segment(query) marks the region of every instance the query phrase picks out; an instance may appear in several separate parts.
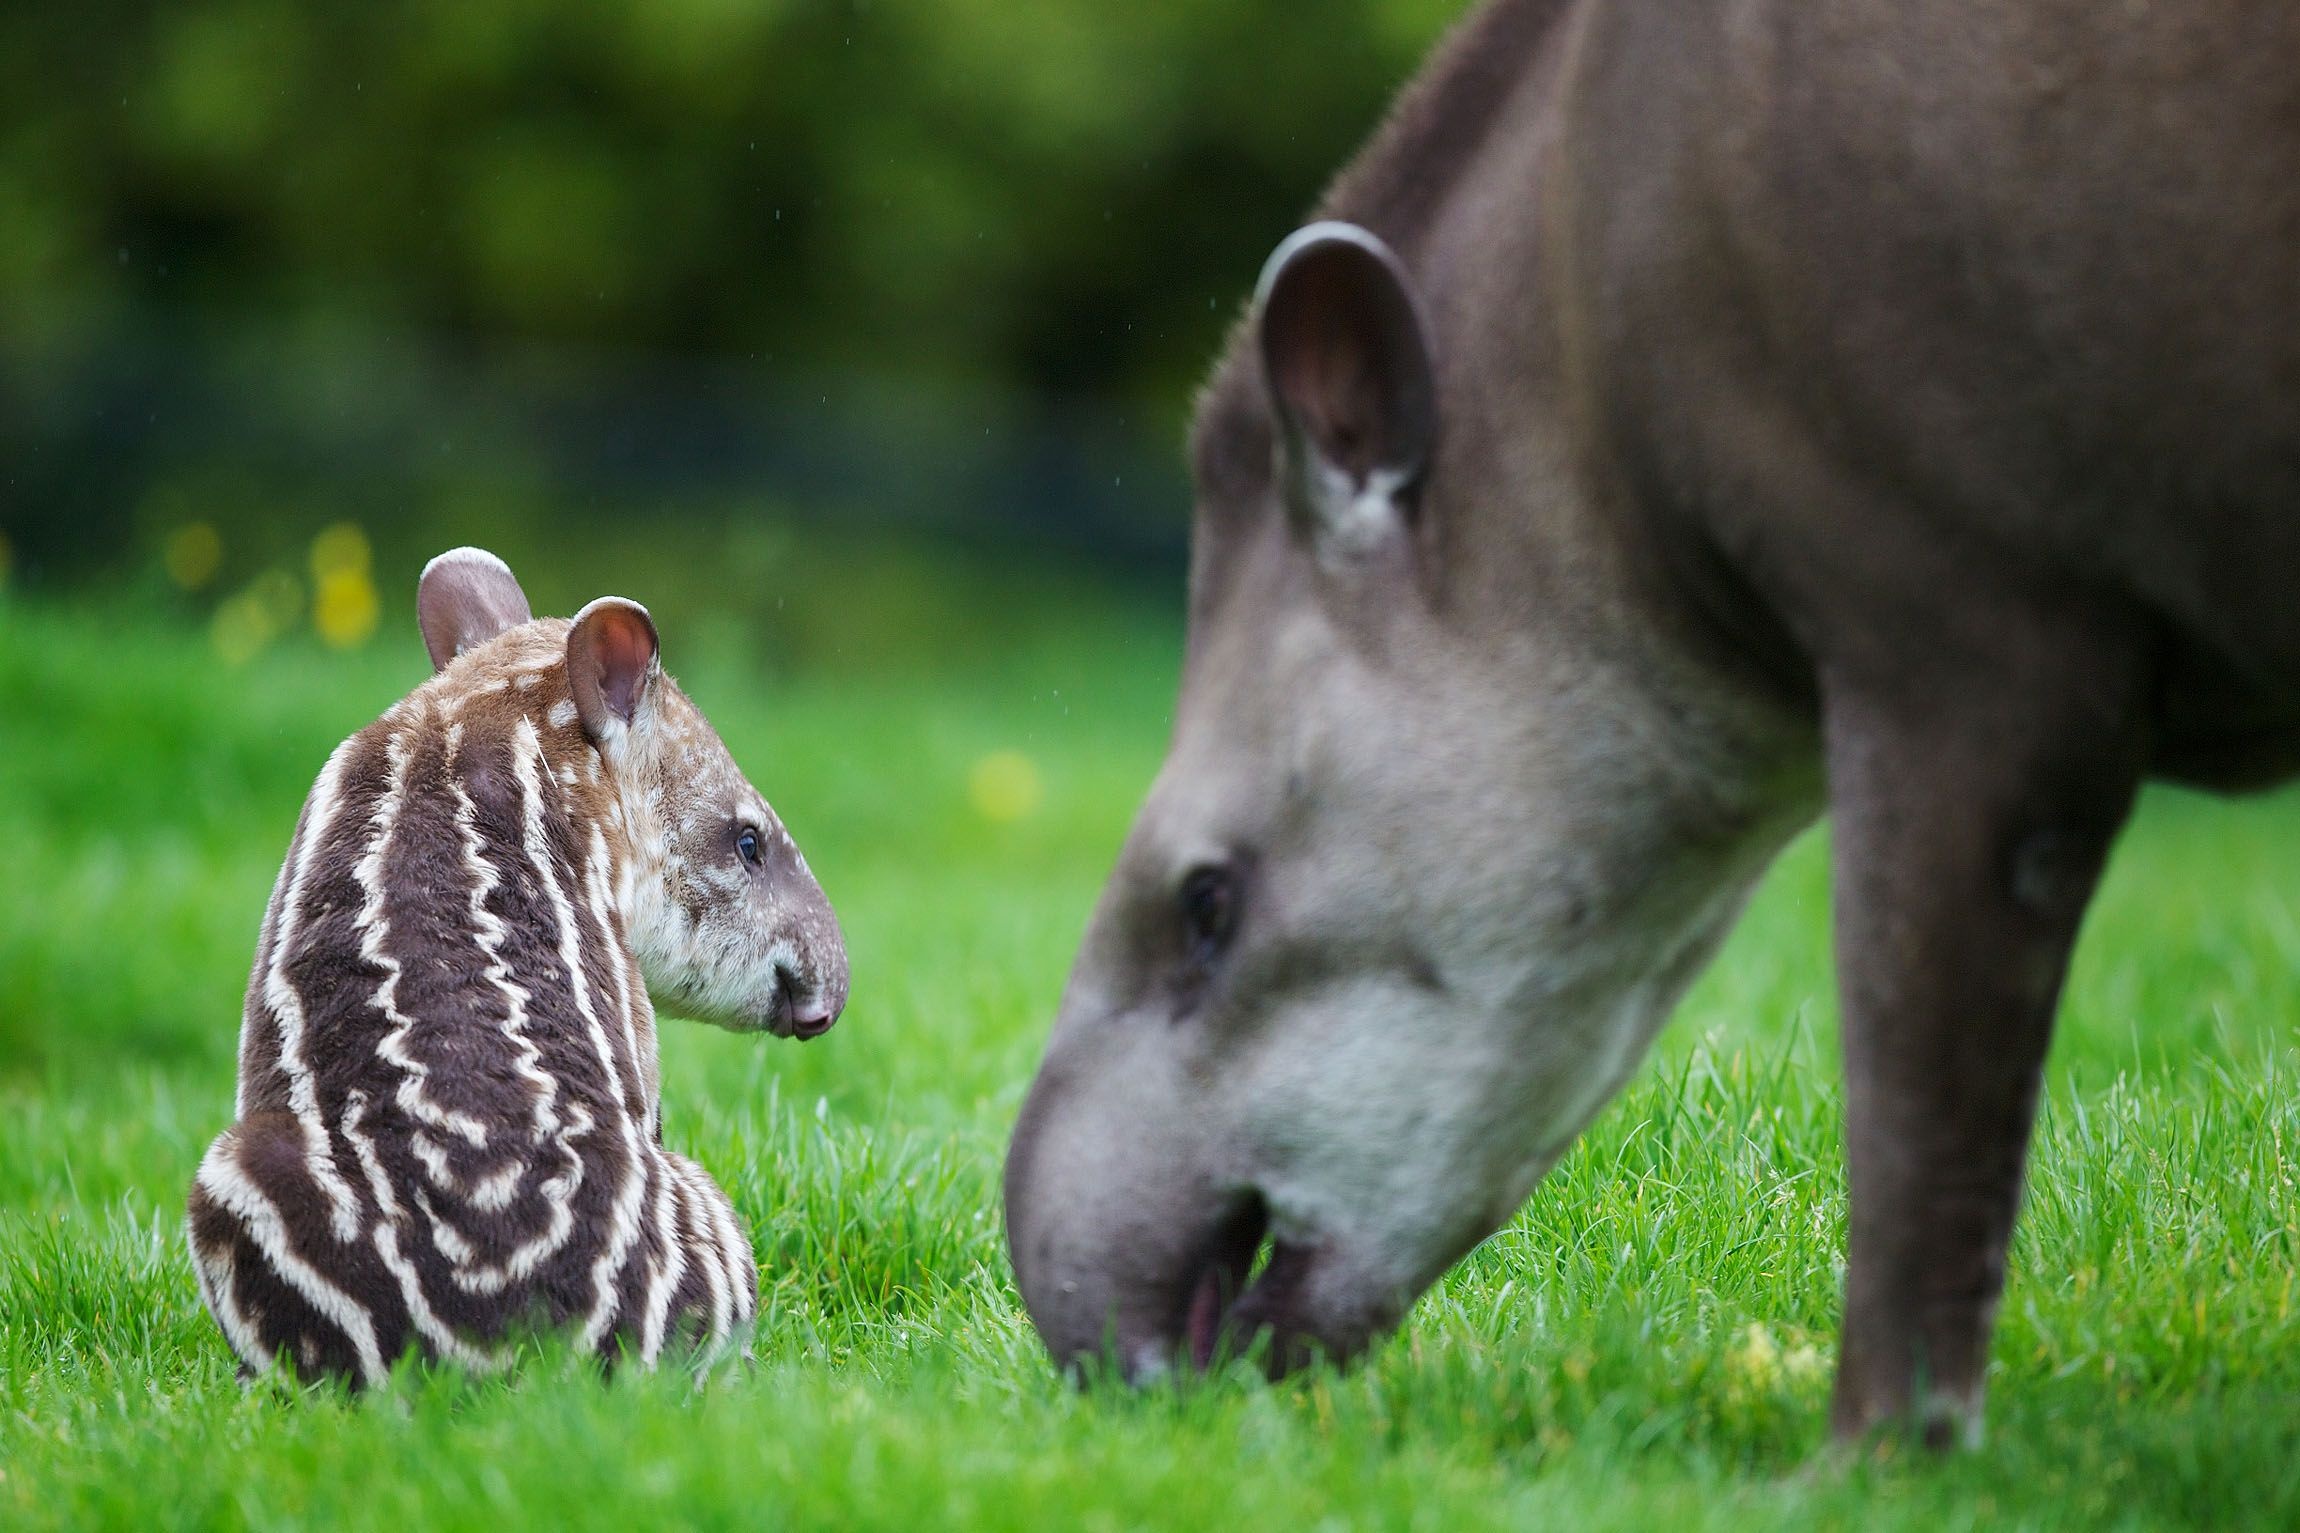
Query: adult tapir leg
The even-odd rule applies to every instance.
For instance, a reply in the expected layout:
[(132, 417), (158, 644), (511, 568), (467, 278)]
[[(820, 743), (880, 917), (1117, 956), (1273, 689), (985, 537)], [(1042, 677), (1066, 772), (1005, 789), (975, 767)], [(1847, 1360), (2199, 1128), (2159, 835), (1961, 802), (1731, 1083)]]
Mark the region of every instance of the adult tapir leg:
[(1833, 1417), (1840, 1438), (1896, 1421), (1914, 1422), (1935, 1446), (1978, 1435), (1985, 1365), (2040, 1078), (2069, 951), (2112, 840), (2128, 814), (2144, 760), (2141, 657), (2106, 625), (2037, 621), (1921, 646), (1922, 657), (1824, 677), (1825, 734), (1833, 831), (1836, 946), (1843, 1007), (1851, 1202), (1846, 1310)]

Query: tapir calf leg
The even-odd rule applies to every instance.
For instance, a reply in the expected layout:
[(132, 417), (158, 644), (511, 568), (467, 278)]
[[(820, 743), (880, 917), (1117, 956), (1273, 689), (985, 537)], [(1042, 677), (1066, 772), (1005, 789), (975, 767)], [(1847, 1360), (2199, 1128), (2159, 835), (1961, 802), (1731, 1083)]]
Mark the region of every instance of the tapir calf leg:
[(733, 1347), (746, 1357), (757, 1305), (758, 1275), (751, 1242), (727, 1195), (700, 1164), (672, 1152), (660, 1152), (673, 1189), (672, 1228), (665, 1233), (683, 1249), (682, 1275), (671, 1300), (669, 1331), (694, 1348), (701, 1366), (706, 1368)]
[(203, 1299), (230, 1341), (246, 1378), (286, 1361), (303, 1379), (332, 1375), (360, 1383), (374, 1383), (407, 1343), (407, 1318), (364, 1240), (364, 1227), (353, 1242), (341, 1239), (322, 1189), (314, 1179), (303, 1127), (288, 1113), (252, 1114), (216, 1139), (201, 1163), (187, 1205), (187, 1239)]
[(2141, 665), (2099, 635), (2044, 626), (1998, 638), (1989, 661), (1896, 675), (1874, 687), (1857, 673), (1824, 679), (1837, 957), (1843, 1006), (1851, 1205), (1846, 1312), (1832, 1423), (1841, 1438), (1908, 1421), (1934, 1446), (1977, 1437), (1987, 1352), (2023, 1175), (2041, 1070), (2070, 949), (2111, 843), (2127, 816), (2144, 763)]

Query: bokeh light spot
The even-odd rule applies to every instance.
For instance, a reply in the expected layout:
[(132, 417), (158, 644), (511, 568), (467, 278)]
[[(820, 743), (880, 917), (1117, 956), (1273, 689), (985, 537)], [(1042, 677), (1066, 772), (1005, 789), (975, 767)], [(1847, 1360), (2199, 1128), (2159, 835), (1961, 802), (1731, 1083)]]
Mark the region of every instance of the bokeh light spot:
[(180, 527), (169, 535), (163, 550), (163, 566), (171, 582), (185, 591), (201, 590), (212, 581), (221, 566), (223, 547), (219, 532), (212, 522), (196, 521)]
[(969, 798), (978, 813), (994, 823), (1010, 823), (1027, 817), (1038, 807), (1044, 788), (1036, 765), (1020, 752), (1003, 749), (986, 755), (976, 762), (969, 775)]
[(248, 586), (219, 604), (211, 623), (211, 639), (218, 653), (229, 663), (242, 664), (250, 660), (295, 625), (302, 609), (302, 585), (290, 571), (275, 569), (266, 571)]

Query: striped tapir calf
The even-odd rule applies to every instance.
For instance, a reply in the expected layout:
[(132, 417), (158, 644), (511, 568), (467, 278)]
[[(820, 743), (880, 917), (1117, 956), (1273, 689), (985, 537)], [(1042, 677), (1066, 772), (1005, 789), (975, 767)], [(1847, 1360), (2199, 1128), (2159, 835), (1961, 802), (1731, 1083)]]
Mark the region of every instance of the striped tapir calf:
[(743, 1340), (756, 1305), (755, 1257), (728, 1198), (700, 1166), (661, 1147), (657, 1049), (649, 990), (680, 1013), (806, 1039), (829, 1028), (844, 1004), (849, 976), (837, 919), (797, 847), (698, 710), (659, 668), (657, 634), (643, 607), (611, 597), (570, 620), (533, 620), (517, 580), (492, 554), (461, 548), (432, 561), (419, 585), (419, 622), (437, 674), (332, 754), (306, 804), (262, 926), (240, 1041), (237, 1120), (208, 1150), (189, 1194), (188, 1238), (202, 1294), (248, 1374), (289, 1358), (297, 1374), (373, 1384), (407, 1351), (486, 1369), (539, 1329), (574, 1330), (584, 1348), (653, 1365), (670, 1347), (702, 1368)]

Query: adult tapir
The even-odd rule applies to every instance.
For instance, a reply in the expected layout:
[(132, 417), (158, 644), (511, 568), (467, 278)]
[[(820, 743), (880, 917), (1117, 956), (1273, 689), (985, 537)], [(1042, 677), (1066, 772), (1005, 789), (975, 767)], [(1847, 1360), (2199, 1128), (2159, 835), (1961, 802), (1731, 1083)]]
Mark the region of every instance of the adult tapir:
[(1853, 1206), (1836, 1430), (1910, 1419), (1934, 1442), (1977, 1426), (1986, 1351), (2057, 992), (2094, 881), (2145, 777), (2244, 789), (2300, 769), (2300, 8), (2268, 0), (1496, 0), (1462, 23), (1307, 227), (1281, 245), (1197, 412), (1188, 639), (1173, 744), (1093, 919), (1007, 1165), (1008, 1238), (1023, 1297), (1058, 1359), (1114, 1351), (1136, 1377), (1268, 1330), (1275, 1364), (1355, 1352), (1519, 1203), (1629, 1073), (1779, 847), (1824, 808), (1831, 816)]

